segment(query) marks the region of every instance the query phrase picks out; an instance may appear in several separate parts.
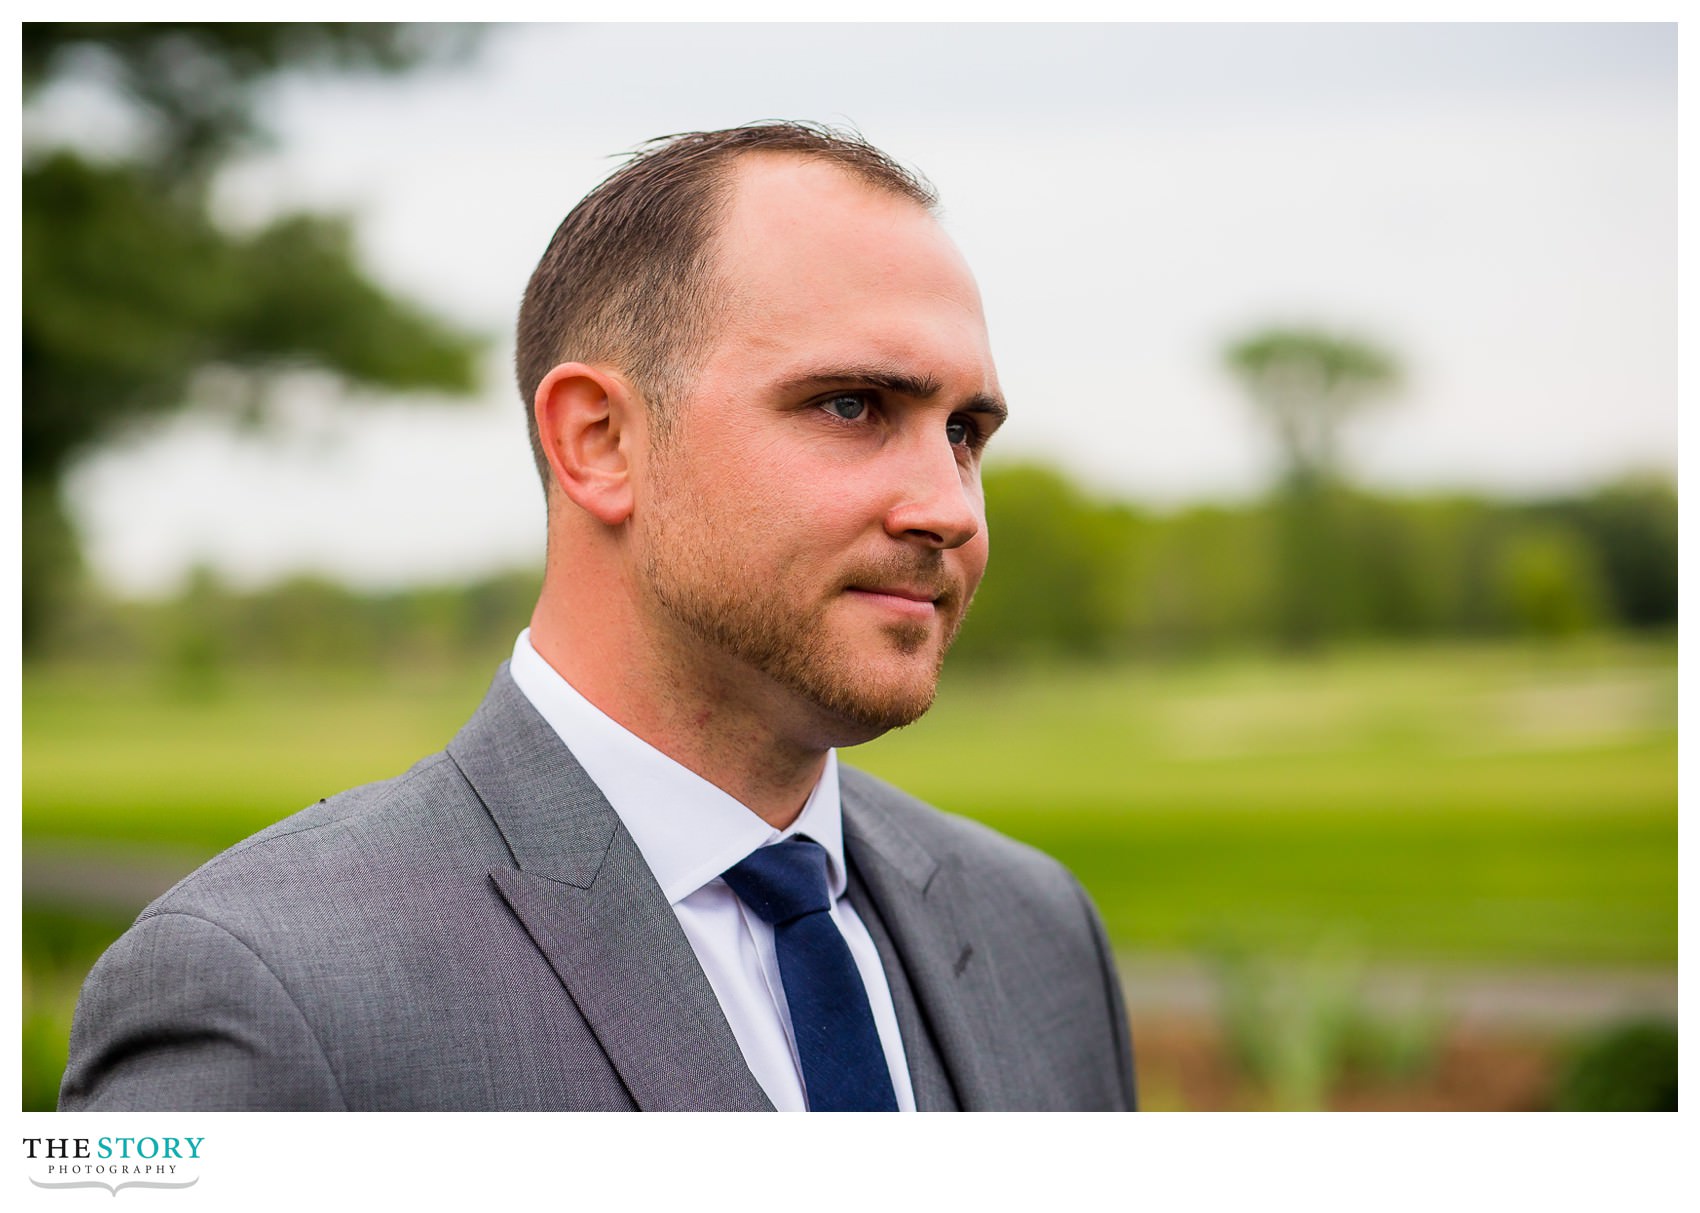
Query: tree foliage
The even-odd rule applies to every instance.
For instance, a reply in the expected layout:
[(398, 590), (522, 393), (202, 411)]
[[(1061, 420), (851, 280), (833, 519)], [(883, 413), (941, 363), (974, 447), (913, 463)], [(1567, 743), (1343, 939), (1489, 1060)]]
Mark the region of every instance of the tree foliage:
[[(1556, 639), (1598, 627), (1674, 628), (1677, 608), (1676, 497), (1670, 483), (1639, 476), (1564, 499), (1519, 504), (1460, 494), (1393, 496), (1339, 486), (1331, 495), (1329, 576), (1312, 584), (1318, 643), (1367, 640), (1409, 641), (1496, 636)], [(1091, 497), (1054, 470), (1028, 465), (997, 465), (984, 475), (993, 558), (959, 640), (957, 658), (971, 661), (1197, 654), (1230, 648), (1291, 645), (1292, 618), (1282, 590), (1291, 571), (1280, 539), (1294, 515), (1285, 496), (1240, 505), (1196, 505), (1162, 513)]]
[(1343, 420), (1398, 383), (1400, 371), (1394, 358), (1371, 343), (1355, 338), (1302, 329), (1269, 329), (1231, 344), (1225, 360), (1271, 425), (1284, 454), (1289, 481), (1328, 477), (1336, 471), (1338, 432)]
[(439, 24), (263, 22), (203, 23), (70, 23), (36, 22), (22, 25), (21, 64), (25, 105), (51, 84), (71, 76), (98, 83), (122, 99), (149, 130), (143, 143), (132, 149), (132, 158), (153, 168), (162, 185), (204, 184), (204, 177), (237, 148), (265, 137), (255, 113), (256, 88), (268, 78), (291, 69), (398, 71), (467, 50), (477, 34), (473, 27)]
[(1118, 637), (1121, 577), (1129, 572), (1139, 522), (1127, 508), (1095, 502), (1057, 471), (1037, 465), (1009, 465), (988, 471), (986, 478), (988, 529), (993, 536), (994, 567), (972, 607), (972, 622), (962, 633), (959, 651), (973, 658), (1008, 661), (1031, 655), (1091, 656), (1112, 648)]
[(1672, 621), (1678, 590), (1677, 545), (1677, 503), (1675, 486), (1667, 480), (1647, 475), (1623, 479), (1580, 501), (1553, 502), (1542, 510), (1560, 523), (1579, 532), (1596, 556), (1611, 594), (1614, 614), (1628, 624), (1636, 626), (1660, 625)]
[(1226, 349), (1225, 360), (1273, 431), (1284, 457), (1276, 540), (1280, 575), (1275, 594), (1285, 643), (1294, 648), (1312, 648), (1342, 626), (1336, 614), (1342, 600), (1328, 588), (1341, 578), (1338, 446), (1339, 428), (1349, 416), (1398, 382), (1399, 368), (1392, 356), (1363, 340), (1311, 330), (1271, 329), (1242, 339)]
[[(1178, 657), (1278, 646), (1285, 637), (1276, 594), (1278, 502), (1194, 506), (1162, 513), (1091, 496), (1052, 468), (996, 464), (986, 471), (993, 559), (951, 659), (953, 666)], [(1639, 478), (1559, 500), (1519, 504), (1458, 495), (1390, 496), (1358, 490), (1342, 491), (1338, 576), (1328, 584), (1330, 640), (1407, 642), (1498, 637), (1558, 640), (1585, 629), (1619, 627), (1675, 632), (1676, 499), (1668, 484)], [(66, 652), (89, 661), (157, 663), (187, 693), (217, 689), (221, 668), (250, 662), (397, 670), (464, 663), (495, 664), (513, 645), (513, 629), (536, 599), (538, 571), (532, 569), (470, 583), (367, 594), (306, 575), (257, 591), (237, 592), (202, 570), (174, 601), (154, 604), (85, 600), (57, 637)], [(1615, 563), (1610, 552), (1631, 536), (1639, 559)]]
[(97, 87), (128, 106), (141, 133), (120, 157), (95, 158), (73, 146), (27, 146), (23, 174), (22, 456), (25, 560), (24, 637), (28, 649), (76, 573), (76, 546), (59, 491), (71, 463), (124, 429), (189, 403), (198, 377), (215, 367), (260, 385), (280, 371), (309, 366), (371, 388), (465, 392), (473, 386), (477, 340), (371, 281), (359, 263), (347, 219), (310, 213), (283, 214), (256, 231), (232, 231), (212, 213), (208, 194), (218, 166), (264, 135), (256, 113), (257, 85), (280, 71), (307, 68), (398, 70), (467, 43), (463, 30), (389, 25), (219, 23), (87, 24), (33, 23), (22, 27), (25, 112), (58, 81)]

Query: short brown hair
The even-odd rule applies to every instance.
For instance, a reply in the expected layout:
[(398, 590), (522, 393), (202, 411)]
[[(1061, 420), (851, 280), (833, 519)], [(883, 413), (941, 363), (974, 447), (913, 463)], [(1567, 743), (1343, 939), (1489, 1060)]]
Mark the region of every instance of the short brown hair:
[(938, 201), (933, 186), (854, 133), (805, 122), (769, 121), (716, 131), (682, 133), (650, 140), (574, 207), (557, 229), (526, 288), (517, 323), (516, 373), (536, 465), (547, 490), (550, 473), (540, 442), (532, 405), (537, 387), (550, 370), (564, 361), (607, 361), (619, 366), (648, 401), (653, 425), (666, 430), (665, 400), (693, 374), (714, 333), (715, 265), (712, 244), (728, 195), (729, 169), (738, 157), (753, 152), (787, 153), (831, 161), (868, 184), (909, 199), (931, 211)]

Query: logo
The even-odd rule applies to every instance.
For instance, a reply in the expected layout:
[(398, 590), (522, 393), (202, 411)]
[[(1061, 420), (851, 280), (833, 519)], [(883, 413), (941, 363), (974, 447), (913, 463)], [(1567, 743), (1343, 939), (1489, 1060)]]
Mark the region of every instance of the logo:
[(31, 1166), (30, 1182), (36, 1187), (52, 1189), (101, 1188), (115, 1196), (125, 1188), (182, 1189), (199, 1183), (198, 1166), (205, 1137), (149, 1136), (132, 1137), (104, 1136), (96, 1138), (23, 1137), (24, 1156)]

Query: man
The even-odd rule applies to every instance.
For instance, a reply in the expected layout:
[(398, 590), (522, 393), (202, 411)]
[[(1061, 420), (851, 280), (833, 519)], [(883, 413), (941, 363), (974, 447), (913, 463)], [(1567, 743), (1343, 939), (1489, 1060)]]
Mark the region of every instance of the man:
[(915, 720), (930, 705), (941, 663), (987, 562), (980, 452), (1004, 415), (975, 284), (933, 216), (930, 190), (863, 141), (799, 124), (765, 124), (667, 139), (619, 170), (567, 216), (533, 276), (520, 314), (517, 363), (548, 506), (547, 568), (538, 607), (482, 707), (447, 748), (398, 778), (326, 799), (215, 859), (152, 905), (91, 972), (78, 1007), (61, 1108), (1111, 1109), (1132, 1107), (1132, 1061), (1117, 983), (1099, 920), (1076, 882), (1053, 861), (838, 764), (835, 751)]

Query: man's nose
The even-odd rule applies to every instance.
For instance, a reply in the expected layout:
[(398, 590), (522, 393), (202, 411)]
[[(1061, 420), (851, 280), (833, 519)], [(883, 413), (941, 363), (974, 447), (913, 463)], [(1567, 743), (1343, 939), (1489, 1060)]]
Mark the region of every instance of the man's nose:
[(906, 445), (900, 468), (894, 471), (902, 490), (885, 519), (885, 530), (895, 538), (917, 541), (934, 548), (953, 549), (970, 542), (980, 530), (982, 523), (974, 473), (963, 465), (959, 451), (942, 433)]

